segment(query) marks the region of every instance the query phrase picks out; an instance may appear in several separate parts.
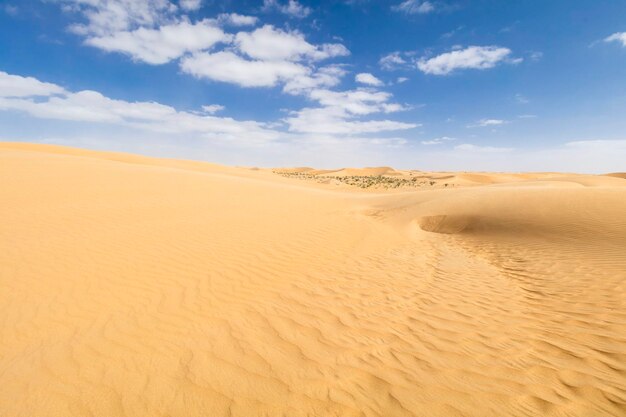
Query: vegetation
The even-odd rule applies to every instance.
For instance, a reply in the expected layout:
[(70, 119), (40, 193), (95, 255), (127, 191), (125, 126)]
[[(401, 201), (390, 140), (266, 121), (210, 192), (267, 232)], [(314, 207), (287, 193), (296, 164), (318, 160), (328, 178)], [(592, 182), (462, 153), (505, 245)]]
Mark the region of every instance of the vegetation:
[[(274, 170), (273, 173), (289, 178), (294, 178), (304, 180), (315, 181), (319, 183), (327, 183), (333, 180), (346, 185), (362, 188), (383, 188), (387, 189), (394, 188), (416, 188), (424, 186), (435, 186), (437, 182), (427, 178), (419, 177), (406, 178), (380, 175), (372, 176), (362, 176), (358, 175), (344, 176), (322, 175), (316, 175), (305, 172), (294, 172)], [(445, 184), (446, 188), (449, 184)]]

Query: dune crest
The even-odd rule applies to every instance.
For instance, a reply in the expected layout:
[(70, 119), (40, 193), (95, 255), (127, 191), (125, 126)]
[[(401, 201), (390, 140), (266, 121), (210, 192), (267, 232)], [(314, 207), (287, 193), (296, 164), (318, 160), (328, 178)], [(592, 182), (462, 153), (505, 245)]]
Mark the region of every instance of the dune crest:
[[(621, 416), (626, 408), (626, 183), (618, 177), (565, 174), (434, 173), (377, 168), (318, 171), (307, 167), (283, 171), (241, 168), (41, 145), (0, 143), (0, 400), (0, 416), (436, 416)], [(363, 189), (331, 177), (392, 177)]]

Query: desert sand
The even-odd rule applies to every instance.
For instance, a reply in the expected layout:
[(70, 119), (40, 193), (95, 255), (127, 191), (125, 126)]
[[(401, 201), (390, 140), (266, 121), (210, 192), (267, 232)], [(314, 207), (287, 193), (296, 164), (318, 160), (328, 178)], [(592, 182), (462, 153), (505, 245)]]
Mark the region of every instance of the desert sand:
[[(308, 168), (286, 170), (225, 167), (208, 163), (171, 160), (33, 144), (0, 143), (0, 417), (133, 416), (206, 416), (626, 416), (626, 181), (623, 175), (436, 173), (379, 168), (318, 171)], [(357, 185), (345, 182), (343, 177), (359, 179)]]

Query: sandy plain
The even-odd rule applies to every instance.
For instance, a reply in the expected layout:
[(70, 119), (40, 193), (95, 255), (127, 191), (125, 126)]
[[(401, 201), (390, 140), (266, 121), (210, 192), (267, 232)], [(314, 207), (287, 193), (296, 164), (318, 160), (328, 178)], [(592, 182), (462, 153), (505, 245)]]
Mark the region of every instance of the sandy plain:
[(626, 416), (626, 175), (455, 173), (438, 173), (377, 168), (330, 170), (245, 168), (33, 144), (0, 142), (0, 417), (135, 416)]

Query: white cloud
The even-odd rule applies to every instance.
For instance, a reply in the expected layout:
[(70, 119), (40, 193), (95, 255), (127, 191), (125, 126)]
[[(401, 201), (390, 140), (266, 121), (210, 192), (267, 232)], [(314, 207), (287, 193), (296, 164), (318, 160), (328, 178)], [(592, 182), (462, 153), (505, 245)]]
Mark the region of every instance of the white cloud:
[(270, 11), (275, 10), (279, 12), (294, 18), (304, 18), (308, 16), (312, 11), (309, 7), (304, 6), (296, 0), (290, 0), (285, 4), (280, 3), (278, 0), (264, 0), (263, 7), (263, 11)]
[(324, 89), (315, 89), (308, 93), (309, 98), (318, 102), (325, 107), (341, 108), (342, 110), (351, 114), (360, 115), (364, 115), (383, 112), (388, 113), (400, 111), (405, 109), (401, 105), (394, 103), (388, 103), (391, 97), (390, 93), (365, 89), (361, 89), (338, 92)]
[[(280, 133), (266, 128), (263, 123), (251, 121), (238, 121), (230, 118), (201, 115), (177, 110), (170, 106), (154, 102), (131, 102), (109, 98), (96, 91), (85, 90), (77, 92), (69, 92), (53, 84), (43, 83), (34, 79), (10, 75), (14, 81), (22, 78), (35, 88), (22, 88), (19, 95), (12, 91), (0, 98), (0, 110), (22, 111), (36, 118), (58, 120), (105, 123), (132, 127), (153, 132), (179, 134), (194, 133), (207, 137), (246, 140), (273, 140), (279, 137)], [(218, 111), (217, 107), (208, 106), (203, 109), (208, 110)], [(35, 100), (31, 96), (46, 96), (44, 100), (39, 99)], [(6, 75), (2, 72), (0, 79), (5, 79)]]
[(25, 77), (10, 74), (0, 71), (0, 97), (4, 97), (8, 98), (15, 97), (23, 97), (46, 96), (57, 94), (62, 94), (65, 90), (61, 87), (54, 84), (42, 82), (32, 77)]
[(429, 140), (421, 141), (421, 144), (426, 145), (437, 145), (456, 140), (455, 138), (447, 137), (448, 136), (444, 136), (442, 137), (436, 138)]
[(314, 60), (319, 60), (339, 56), (345, 56), (350, 53), (342, 44), (326, 44), (315, 46), (307, 42), (302, 34), (295, 32), (287, 32), (277, 29), (270, 25), (266, 25), (251, 32), (241, 32), (236, 35), (235, 42), (238, 49), (251, 58), (265, 60), (281, 60), (296, 61), (306, 58)]
[(517, 116), (520, 119), (530, 119), (535, 118), (538, 116), (531, 114), (525, 114)]
[(618, 42), (622, 44), (622, 46), (626, 47), (626, 32), (618, 32), (611, 35), (604, 39), (605, 42)]
[(206, 105), (202, 106), (202, 109), (205, 113), (212, 114), (216, 113), (220, 111), (224, 110), (225, 107), (223, 105), (213, 104), (211, 105)]
[(360, 73), (355, 76), (355, 81), (359, 83), (374, 86), (382, 86), (383, 82), (370, 73)]
[(284, 120), (289, 126), (289, 130), (293, 132), (315, 134), (350, 135), (388, 131), (403, 130), (414, 128), (420, 125), (387, 120), (370, 120), (366, 121), (354, 120), (345, 110), (340, 107), (322, 107), (318, 108), (306, 108), (293, 113), (293, 116)]
[(405, 110), (405, 107), (397, 103), (389, 102), (391, 94), (384, 92), (367, 89), (361, 89), (338, 92), (325, 89), (315, 89), (305, 92), (308, 98), (319, 103), (321, 107), (313, 108), (306, 108), (299, 111), (291, 112), (291, 117), (284, 120), (289, 125), (289, 130), (293, 132), (315, 134), (352, 135), (412, 129), (420, 124), (399, 122), (388, 120), (360, 120), (359, 117), (379, 113), (390, 113)]
[(408, 14), (425, 14), (430, 13), (435, 11), (435, 5), (431, 1), (423, 0), (406, 0), (401, 3), (392, 7), (392, 10)]
[(334, 65), (329, 65), (315, 70), (313, 73), (310, 69), (308, 75), (302, 75), (289, 79), (285, 84), (283, 88), (284, 92), (295, 95), (306, 94), (316, 89), (333, 87), (339, 84), (340, 80), (347, 73), (340, 66)]
[(469, 127), (488, 127), (499, 126), (508, 123), (507, 121), (498, 119), (482, 119), (473, 124), (466, 126)]
[(578, 141), (572, 141), (565, 144), (568, 147), (572, 148), (593, 149), (598, 150), (602, 149), (615, 150), (626, 150), (626, 140), (580, 140)]
[[(482, 47), (476, 46), (471, 46), (466, 48), (445, 53), (429, 59), (423, 58), (417, 62), (417, 67), (426, 74), (445, 75), (459, 69), (487, 69), (495, 67), (498, 63), (507, 59), (511, 55), (511, 50), (507, 48), (494, 46), (486, 46)], [(520, 62), (518, 58), (514, 63)]]
[(201, 52), (182, 59), (180, 65), (182, 70), (197, 77), (235, 84), (244, 87), (268, 87), (275, 86), (280, 81), (286, 81), (301, 76), (309, 75), (310, 70), (306, 67), (297, 63), (286, 61), (273, 61), (247, 60), (229, 51), (221, 51), (213, 54)]
[(126, 54), (136, 60), (155, 65), (163, 64), (180, 57), (185, 53), (208, 49), (220, 42), (229, 42), (232, 37), (225, 33), (210, 20), (204, 20), (193, 24), (187, 21), (182, 21), (174, 24), (161, 26), (157, 29), (140, 28), (133, 31), (120, 31), (110, 35), (99, 37), (91, 37), (86, 40), (86, 44), (111, 52), (118, 52)]
[[(419, 124), (385, 120), (364, 120), (366, 116), (404, 111), (406, 106), (391, 101), (391, 94), (367, 88), (344, 91), (329, 90), (339, 84), (346, 72), (341, 65), (336, 64), (319, 67), (319, 61), (349, 55), (347, 48), (340, 43), (311, 44), (302, 33), (294, 30), (282, 30), (269, 25), (232, 35), (225, 33), (222, 26), (256, 26), (258, 18), (231, 13), (193, 23), (180, 14), (181, 10), (195, 10), (201, 2), (177, 3), (166, 0), (58, 0), (66, 3), (68, 12), (81, 13), (87, 23), (72, 26), (73, 32), (85, 36), (87, 44), (107, 51), (124, 53), (135, 60), (157, 65), (178, 59), (181, 71), (200, 78), (229, 83), (244, 87), (272, 87), (282, 85), (283, 92), (304, 97), (317, 105), (291, 112), (288, 118), (275, 123), (242, 122), (213, 115), (224, 108), (218, 104), (203, 106), (200, 111), (182, 112), (158, 103), (133, 103), (110, 99), (95, 91), (83, 91), (50, 98), (44, 101), (5, 99), (0, 103), (0, 108), (24, 111), (36, 117), (64, 120), (76, 120), (109, 123), (163, 133), (196, 133), (206, 137), (225, 137), (258, 140), (315, 136), (335, 140), (349, 139), (353, 143), (371, 140), (356, 135), (411, 129)], [(265, 0), (264, 10), (275, 10), (293, 17), (306, 17), (312, 10), (293, 0), (284, 3), (278, 0)], [(357, 74), (356, 80), (371, 86), (381, 86), (382, 82), (370, 73)], [(404, 139), (377, 138), (378, 144), (397, 147)], [(220, 43), (227, 46), (216, 50), (210, 50)]]
[[(284, 84), (284, 91), (291, 94), (301, 94), (306, 90), (337, 85), (345, 71), (336, 65), (316, 69), (312, 62), (328, 58), (347, 55), (349, 51), (341, 44), (331, 44), (313, 45), (306, 41), (303, 35), (297, 32), (288, 32), (277, 29), (268, 24), (251, 32), (241, 32), (236, 35), (234, 42), (235, 50), (223, 51), (215, 53), (198, 52), (181, 60), (181, 70), (197, 77), (236, 84), (245, 87), (272, 87), (280, 83)], [(235, 52), (240, 52), (248, 57), (247, 59)]]
[(186, 11), (195, 11), (201, 8), (202, 0), (179, 0), (179, 4), (182, 9)]
[(405, 77), (398, 77), (396, 81), (399, 84), (403, 83), (409, 80), (409, 78)]
[(251, 26), (256, 25), (258, 21), (257, 17), (245, 15), (241, 15), (236, 13), (223, 13), (217, 16), (217, 20), (220, 24), (234, 26)]
[(64, 4), (64, 10), (70, 13), (81, 13), (86, 19), (88, 23), (70, 25), (71, 32), (83, 35), (93, 34), (99, 36), (104, 36), (120, 31), (132, 30), (138, 27), (151, 27), (167, 21), (178, 9), (176, 5), (167, 0), (58, 0)]
[(394, 70), (408, 63), (401, 55), (400, 52), (393, 52), (389, 54), (380, 58), (379, 63), (382, 69), (389, 70)]
[(503, 153), (510, 152), (514, 150), (514, 148), (503, 147), (481, 146), (465, 143), (467, 144), (461, 144), (454, 147), (455, 150), (472, 152), (483, 153)]

